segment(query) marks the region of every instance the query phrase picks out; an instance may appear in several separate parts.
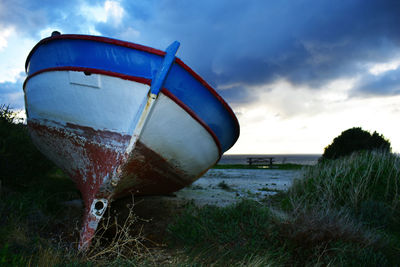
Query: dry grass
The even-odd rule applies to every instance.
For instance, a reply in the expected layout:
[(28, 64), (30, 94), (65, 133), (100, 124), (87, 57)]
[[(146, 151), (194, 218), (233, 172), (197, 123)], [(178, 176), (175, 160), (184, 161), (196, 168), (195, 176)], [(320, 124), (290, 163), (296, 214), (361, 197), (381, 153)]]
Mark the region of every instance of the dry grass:
[(93, 242), (89, 250), (83, 256), (86, 261), (92, 262), (98, 264), (105, 264), (110, 262), (123, 260), (126, 263), (132, 264), (134, 265), (142, 261), (149, 261), (151, 258), (151, 250), (147, 247), (146, 243), (151, 242), (142, 234), (143, 226), (147, 221), (136, 216), (133, 210), (134, 206), (134, 198), (132, 194), (132, 202), (127, 205), (128, 212), (126, 217), (119, 221), (119, 216), (109, 208), (105, 216), (101, 222), (97, 231), (96, 232)]

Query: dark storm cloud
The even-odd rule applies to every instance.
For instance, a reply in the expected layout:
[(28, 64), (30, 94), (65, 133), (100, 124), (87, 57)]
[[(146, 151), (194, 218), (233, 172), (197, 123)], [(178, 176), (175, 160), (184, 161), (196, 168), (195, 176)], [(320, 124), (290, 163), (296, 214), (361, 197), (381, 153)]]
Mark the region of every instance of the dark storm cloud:
[(125, 23), (136, 27), (141, 33), (141, 40), (152, 43), (162, 48), (175, 39), (180, 40), (183, 45), (179, 55), (215, 86), (224, 86), (232, 84), (238, 84), (243, 87), (250, 85), (259, 85), (271, 82), (278, 78), (284, 78), (296, 85), (307, 85), (317, 89), (333, 79), (351, 77), (365, 72), (367, 63), (387, 62), (400, 47), (400, 32), (397, 27), (400, 23), (400, 1), (390, 1), (355, 0), (351, 1), (313, 1), (309, 0), (289, 1), (241, 1), (237, 0), (221, 1), (167, 1), (153, 3), (152, 12), (142, 16), (132, 13), (135, 9), (128, 0), (122, 4), (126, 10), (132, 10), (125, 18)]
[[(121, 23), (100, 22), (92, 25), (87, 25), (88, 19), (83, 16), (79, 9), (85, 2), (76, 0), (65, 1), (19, 0), (1, 0), (0, 5), (0, 27), (13, 26), (19, 31), (37, 38), (38, 32), (50, 26), (60, 27), (66, 33), (82, 33), (84, 27), (92, 26), (103, 35), (132, 41), (162, 49), (166, 48), (173, 40), (179, 40), (182, 45), (177, 55), (230, 100), (246, 102), (251, 100), (252, 92), (247, 92), (249, 86), (265, 85), (279, 79), (285, 79), (294, 85), (306, 85), (317, 89), (335, 79), (366, 75), (368, 65), (390, 61), (400, 48), (400, 0), (353, 0), (343, 1), (321, 0), (317, 1), (305, 0), (258, 1), (254, 0), (181, 0), (119, 1), (124, 10), (124, 15)], [(372, 81), (368, 85), (358, 87), (358, 92), (370, 93), (372, 89), (376, 94), (399, 93), (395, 88), (396, 81), (389, 82), (383, 78)], [(104, 1), (85, 1), (92, 6), (104, 6)]]
[[(39, 32), (50, 26), (67, 31), (74, 32), (78, 31), (86, 19), (78, 13), (82, 1), (76, 0), (61, 1), (45, 0), (0, 0), (0, 28), (5, 27), (14, 27), (18, 33), (22, 33), (27, 36), (31, 36), (35, 39), (39, 39)], [(91, 1), (90, 3), (94, 5), (99, 2), (104, 2), (102, 1)]]
[(229, 99), (229, 102), (233, 104), (239, 104), (248, 103), (253, 101), (257, 99), (257, 97), (255, 93), (252, 94), (250, 91), (245, 88), (241, 86), (232, 86), (232, 87), (221, 89), (223, 90), (217, 90), (220, 95), (225, 99)]
[(396, 95), (400, 94), (400, 68), (396, 68), (398, 69), (388, 71), (380, 75), (367, 75), (363, 78), (361, 82), (356, 88), (354, 95), (358, 96), (360, 95), (381, 96), (385, 96)]

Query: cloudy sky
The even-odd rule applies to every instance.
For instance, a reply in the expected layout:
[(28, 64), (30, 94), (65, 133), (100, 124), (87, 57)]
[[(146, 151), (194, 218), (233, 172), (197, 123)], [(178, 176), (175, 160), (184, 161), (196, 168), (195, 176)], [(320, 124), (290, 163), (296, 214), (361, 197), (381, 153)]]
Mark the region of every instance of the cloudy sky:
[(391, 141), (394, 152), (400, 151), (400, 1), (378, 0), (253, 0), (105, 0), (92, 1), (78, 0), (61, 1), (39, 0), (0, 0), (0, 104), (9, 104), (16, 109), (22, 109), (24, 105), (22, 86), (24, 78), (24, 62), (31, 48), (42, 38), (49, 36), (54, 29), (64, 33), (73, 33), (101, 35), (142, 44), (164, 50), (174, 40), (180, 41), (182, 45), (177, 55), (214, 87), (229, 103), (237, 115), (241, 126), (241, 135), (238, 142), (228, 153), (322, 153), (325, 146), (344, 130), (357, 126), (366, 130), (379, 132)]

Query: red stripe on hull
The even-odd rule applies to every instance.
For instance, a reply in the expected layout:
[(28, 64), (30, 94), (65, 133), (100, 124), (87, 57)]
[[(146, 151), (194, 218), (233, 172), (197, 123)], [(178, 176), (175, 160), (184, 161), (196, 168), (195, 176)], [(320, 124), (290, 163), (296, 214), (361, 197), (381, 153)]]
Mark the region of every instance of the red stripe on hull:
[[(25, 91), (25, 86), (29, 79), (33, 77), (42, 73), (54, 71), (79, 71), (83, 72), (87, 71), (91, 73), (100, 74), (119, 78), (136, 82), (144, 84), (151, 85), (151, 79), (149, 79), (133, 76), (107, 71), (96, 69), (80, 67), (57, 67), (53, 68), (44, 69), (33, 74), (27, 77), (25, 81), (23, 87)], [(215, 142), (218, 148), (220, 158), (222, 155), (222, 149), (221, 144), (218, 138), (212, 129), (191, 109), (183, 102), (170, 92), (167, 88), (164, 88), (160, 91), (169, 98), (182, 108), (193, 118), (201, 125), (204, 127), (207, 132), (211, 135)]]
[(29, 80), (33, 77), (42, 73), (54, 71), (72, 71), (89, 72), (89, 73), (105, 75), (115, 77), (140, 83), (144, 84), (151, 85), (151, 79), (150, 79), (128, 75), (123, 74), (110, 71), (102, 70), (93, 68), (79, 67), (67, 66), (63, 66), (65, 67), (59, 67), (49, 68), (43, 69), (32, 74), (25, 79), (23, 86), (23, 87), (25, 91), (25, 86), (28, 81)]
[(236, 116), (235, 115), (233, 111), (223, 98), (202, 78), (179, 58), (175, 58), (175, 62), (187, 71), (195, 78), (205, 87), (206, 87), (211, 94), (222, 104), (229, 113), (235, 122), (236, 125), (238, 130), (238, 132), (240, 127)]

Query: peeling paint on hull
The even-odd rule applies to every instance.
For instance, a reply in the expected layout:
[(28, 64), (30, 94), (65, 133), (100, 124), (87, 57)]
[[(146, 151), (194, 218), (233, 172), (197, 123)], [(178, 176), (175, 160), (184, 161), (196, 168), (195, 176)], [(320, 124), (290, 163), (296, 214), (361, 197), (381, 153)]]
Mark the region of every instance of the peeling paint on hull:
[(115, 194), (116, 198), (122, 196), (128, 192), (132, 192), (138, 195), (146, 195), (167, 194), (177, 191), (190, 184), (193, 179), (184, 174), (182, 170), (170, 164), (163, 158), (140, 142), (138, 142), (132, 155), (122, 167), (122, 177), (115, 189)]
[(46, 155), (67, 173), (75, 183), (82, 195), (85, 206), (83, 222), (79, 247), (82, 248), (89, 245), (100, 219), (93, 215), (90, 209), (95, 199), (105, 198), (107, 200), (111, 198), (111, 192), (101, 190), (102, 186), (108, 183), (109, 177), (113, 173), (115, 168), (122, 162), (124, 147), (129, 142), (130, 136), (124, 136), (103, 131), (96, 131), (88, 127), (81, 127), (76, 125), (62, 126), (55, 123), (49, 123), (43, 124), (36, 121), (28, 121), (28, 125), (32, 139), (41, 152)]
[[(84, 127), (70, 124), (63, 126), (54, 122), (41, 123), (29, 120), (28, 124), (31, 136), (36, 146), (66, 172), (76, 184), (82, 195), (85, 205), (85, 209), (81, 234), (80, 247), (87, 245), (93, 236), (100, 218), (94, 217), (91, 208), (96, 200), (101, 199), (112, 200), (126, 195), (132, 192), (137, 195), (167, 194), (177, 191), (191, 183), (193, 179), (177, 168), (168, 163), (164, 158), (139, 141), (131, 155), (125, 155), (125, 150), (129, 143), (131, 136), (104, 131), (95, 130), (89, 127)], [(119, 176), (119, 182), (115, 188), (110, 184), (114, 174)]]

